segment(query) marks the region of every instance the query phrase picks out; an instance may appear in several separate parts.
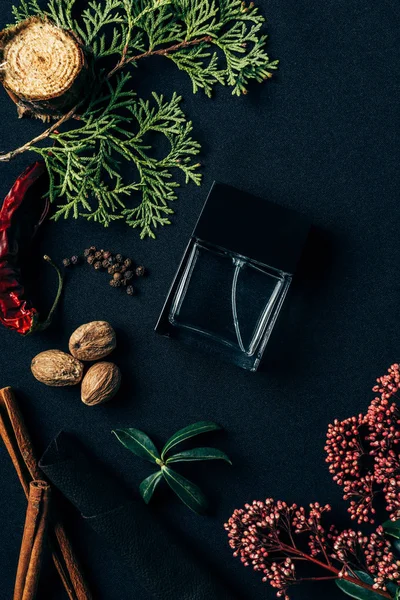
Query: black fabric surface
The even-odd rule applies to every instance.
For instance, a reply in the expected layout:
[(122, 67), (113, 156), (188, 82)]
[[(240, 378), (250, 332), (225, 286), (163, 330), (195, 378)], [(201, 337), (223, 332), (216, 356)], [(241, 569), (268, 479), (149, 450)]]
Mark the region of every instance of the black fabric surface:
[(123, 561), (135, 580), (136, 584), (142, 588), (141, 595), (147, 592), (149, 597), (161, 600), (201, 600), (208, 598), (234, 599), (234, 592), (223, 586), (192, 554), (190, 550), (177, 541), (149, 510), (141, 500), (132, 501), (129, 494), (113, 476), (109, 475), (97, 461), (89, 456), (85, 450), (74, 437), (61, 432), (52, 442), (40, 460), (40, 467), (55, 486), (79, 511), (90, 526), (100, 537), (102, 542), (114, 551)]
[[(397, 270), (400, 259), (398, 115), (400, 51), (398, 41), (400, 11), (397, 1), (327, 0), (318, 3), (302, 0), (259, 0), (268, 22), (270, 56), (281, 60), (279, 73), (267, 84), (253, 87), (245, 98), (232, 97), (229, 90), (219, 88), (212, 100), (192, 94), (189, 80), (165, 59), (150, 60), (133, 73), (139, 95), (147, 96), (152, 90), (170, 96), (177, 89), (184, 97), (183, 108), (194, 124), (194, 134), (203, 146), (204, 180), (202, 187), (182, 187), (172, 225), (159, 231), (157, 241), (139, 241), (138, 233), (118, 222), (107, 230), (96, 224), (73, 220), (46, 224), (33, 252), (29, 269), (38, 305), (49, 306), (55, 291), (55, 277), (39, 257), (46, 252), (58, 261), (93, 244), (129, 255), (149, 268), (149, 276), (140, 283), (140, 294), (132, 299), (108, 286), (107, 277), (83, 267), (69, 272), (64, 298), (53, 327), (39, 336), (24, 339), (1, 329), (0, 384), (14, 386), (39, 453), (62, 428), (74, 434), (125, 483), (135, 498), (140, 482), (152, 472), (149, 466), (126, 451), (111, 434), (111, 429), (133, 426), (146, 431), (160, 445), (178, 428), (200, 419), (215, 420), (225, 427), (225, 433), (204, 437), (200, 445), (218, 445), (231, 456), (234, 466), (207, 463), (181, 467), (180, 471), (198, 484), (209, 497), (213, 512), (207, 517), (194, 516), (164, 487), (156, 492), (152, 509), (202, 556), (243, 600), (274, 599), (274, 592), (232, 557), (222, 525), (236, 507), (254, 499), (270, 496), (305, 505), (311, 501), (331, 502), (336, 522), (348, 526), (346, 507), (326, 468), (323, 446), (328, 422), (366, 410), (374, 380), (399, 358), (400, 336), (398, 325), (400, 286)], [(295, 283), (269, 343), (260, 372), (253, 374), (219, 362), (216, 356), (204, 356), (179, 343), (156, 335), (153, 330), (178, 264), (213, 180), (231, 184), (305, 214), (315, 226)], [(124, 383), (119, 394), (110, 404), (93, 408), (82, 405), (76, 388), (51, 389), (35, 381), (30, 372), (30, 361), (37, 352), (52, 348), (67, 349), (69, 336), (77, 326), (94, 319), (108, 319), (117, 330), (118, 346), (112, 358), (121, 368)], [(144, 600), (126, 575), (126, 571), (73, 510), (66, 515), (97, 600)], [(5, 449), (0, 445), (0, 598), (11, 599), (25, 512), (25, 500)], [(18, 121), (15, 108), (2, 89), (0, 93), (0, 151), (16, 147), (44, 129), (40, 122)], [(334, 583), (298, 585), (291, 593), (295, 600), (339, 597)], [(0, 164), (0, 195), (3, 199), (16, 177), (34, 157), (26, 155), (10, 164)], [(66, 598), (49, 564), (44, 572), (45, 598), (56, 600)], [(11, 22), (11, 0), (0, 1), (1, 23)]]

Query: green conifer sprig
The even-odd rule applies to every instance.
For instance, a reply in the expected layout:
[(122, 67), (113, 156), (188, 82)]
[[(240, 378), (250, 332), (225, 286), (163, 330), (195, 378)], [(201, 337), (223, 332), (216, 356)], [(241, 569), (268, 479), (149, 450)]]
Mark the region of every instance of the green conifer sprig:
[[(170, 223), (168, 216), (174, 211), (167, 205), (176, 198), (175, 188), (179, 185), (173, 177), (173, 172), (179, 170), (184, 174), (185, 181), (200, 185), (200, 175), (197, 171), (198, 165), (192, 158), (201, 151), (199, 144), (191, 138), (192, 124), (186, 118), (179, 105), (181, 98), (175, 93), (169, 101), (154, 93), (151, 102), (138, 99), (128, 86), (131, 76), (127, 73), (116, 78), (116, 85), (107, 82), (108, 94), (92, 101), (81, 118), (80, 127), (58, 134), (50, 134), (51, 146), (32, 146), (31, 150), (40, 155), (46, 163), (50, 178), (50, 200), (57, 203), (57, 210), (54, 215), (55, 219), (81, 216), (108, 226), (112, 221), (125, 218), (129, 225), (140, 228), (142, 237), (147, 236), (154, 237), (154, 231), (158, 226)], [(143, 143), (144, 136), (151, 132), (161, 133), (168, 139), (170, 148), (165, 157), (156, 159), (150, 155), (151, 147)], [(120, 171), (121, 159), (133, 162), (138, 172), (138, 178), (135, 182), (124, 184)], [(126, 208), (125, 199), (128, 195), (138, 199), (137, 208)], [(134, 133), (126, 129), (134, 124)]]
[[(155, 237), (154, 231), (158, 226), (170, 223), (170, 202), (176, 199), (177, 182), (173, 172), (182, 172), (186, 181), (200, 185), (199, 163), (193, 159), (200, 151), (200, 145), (191, 138), (192, 126), (179, 107), (180, 98), (176, 93), (169, 101), (155, 94), (151, 100), (144, 101), (129, 89), (130, 75), (122, 70), (136, 65), (139, 59), (157, 55), (166, 57), (190, 77), (194, 93), (201, 89), (209, 97), (216, 83), (230, 86), (234, 95), (246, 94), (251, 79), (260, 82), (270, 77), (278, 62), (270, 60), (265, 48), (267, 36), (261, 33), (264, 19), (252, 2), (248, 5), (240, 0), (119, 0), (91, 0), (79, 15), (77, 0), (49, 0), (43, 9), (37, 0), (20, 0), (13, 10), (17, 23), (33, 15), (49, 18), (61, 28), (74, 31), (79, 37), (92, 61), (98, 81), (72, 129), (55, 131), (53, 126), (37, 139), (5, 155), (0, 155), (0, 160), (8, 160), (27, 150), (37, 153), (45, 160), (50, 176), (50, 200), (58, 204), (54, 218), (82, 217), (108, 226), (113, 220), (124, 219), (130, 226), (140, 229), (141, 237)], [(152, 132), (162, 133), (171, 147), (164, 158), (156, 158), (143, 138)], [(126, 183), (121, 174), (121, 159), (134, 163), (138, 175), (134, 181)], [(114, 56), (115, 67), (108, 74), (102, 60)], [(52, 145), (42, 145), (43, 139), (51, 140)]]

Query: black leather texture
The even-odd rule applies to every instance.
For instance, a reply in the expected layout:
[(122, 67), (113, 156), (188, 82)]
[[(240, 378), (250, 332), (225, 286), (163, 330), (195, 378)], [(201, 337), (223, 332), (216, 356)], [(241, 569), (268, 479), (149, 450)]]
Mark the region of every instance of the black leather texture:
[(101, 537), (99, 543), (107, 546), (119, 556), (127, 567), (126, 577), (142, 587), (148, 597), (157, 600), (206, 600), (210, 598), (234, 599), (234, 592), (224, 587), (193, 554), (193, 550), (186, 548), (168, 530), (141, 500), (132, 500), (127, 492), (115, 477), (106, 472), (96, 459), (92, 458), (74, 437), (61, 432), (53, 441), (44, 454), (39, 465), (50, 481), (75, 507), (90, 526)]

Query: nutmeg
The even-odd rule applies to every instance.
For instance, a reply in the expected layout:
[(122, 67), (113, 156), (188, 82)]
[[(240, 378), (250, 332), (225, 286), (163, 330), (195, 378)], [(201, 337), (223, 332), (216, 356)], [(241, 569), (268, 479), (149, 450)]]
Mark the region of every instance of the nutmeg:
[(78, 360), (70, 355), (59, 350), (49, 350), (40, 353), (34, 357), (31, 363), (31, 370), (35, 378), (39, 381), (49, 386), (65, 386), (76, 385), (81, 381), (83, 373), (83, 364)]
[(69, 349), (72, 355), (79, 360), (86, 361), (95, 361), (103, 358), (112, 352), (116, 346), (116, 336), (114, 330), (108, 322), (104, 321), (94, 321), (80, 326), (71, 336), (69, 342)]
[(91, 406), (103, 403), (109, 401), (117, 392), (120, 386), (121, 380), (121, 374), (119, 369), (115, 364), (108, 362), (100, 362), (89, 368), (82, 382), (81, 391), (81, 398), (84, 403)]

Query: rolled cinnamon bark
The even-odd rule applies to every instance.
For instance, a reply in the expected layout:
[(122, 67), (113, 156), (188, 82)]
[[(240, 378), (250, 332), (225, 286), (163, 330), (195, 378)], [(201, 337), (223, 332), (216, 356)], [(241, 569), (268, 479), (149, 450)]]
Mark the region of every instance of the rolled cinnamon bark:
[(19, 116), (35, 116), (45, 121), (66, 113), (81, 100), (87, 85), (90, 72), (82, 44), (73, 33), (63, 30), (44, 18), (33, 17), (0, 32), (0, 80), (11, 98), (17, 105)]
[(30, 483), (27, 511), (15, 584), (13, 600), (34, 600), (36, 594), (39, 581), (42, 558), (49, 516), (49, 509), (51, 492), (49, 484), (43, 481), (35, 480)]
[[(40, 470), (34, 454), (33, 447), (21, 413), (11, 388), (0, 389), (0, 436), (3, 440), (17, 473), (27, 499), (29, 495), (29, 485), (32, 480), (43, 479), (44, 475)], [(79, 566), (70, 542), (60, 518), (56, 514), (52, 519), (50, 535), (50, 544), (53, 560), (62, 582), (70, 600), (91, 600), (92, 597)]]
[(62, 432), (51, 444), (42, 457), (39, 464), (49, 479), (82, 514), (86, 521), (97, 533), (108, 547), (114, 550), (131, 572), (135, 580), (153, 598), (160, 600), (235, 600), (236, 595), (211, 573), (207, 565), (202, 564), (194, 554), (165, 527), (141, 500), (134, 500), (117, 479), (107, 473), (99, 462), (88, 454), (75, 438)]

